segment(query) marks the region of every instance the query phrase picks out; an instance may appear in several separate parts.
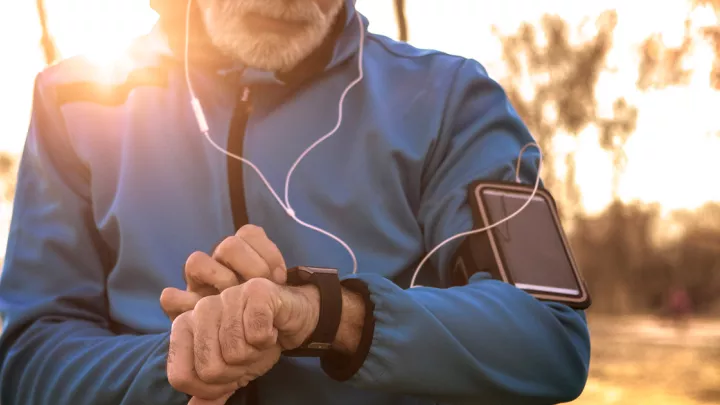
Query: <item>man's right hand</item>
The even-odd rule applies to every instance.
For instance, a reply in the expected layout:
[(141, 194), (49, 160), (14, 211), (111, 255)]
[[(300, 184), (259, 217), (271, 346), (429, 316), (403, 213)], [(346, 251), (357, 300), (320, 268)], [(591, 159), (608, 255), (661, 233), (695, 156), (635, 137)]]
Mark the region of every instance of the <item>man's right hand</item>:
[(193, 396), (190, 405), (205, 404), (223, 404), (232, 393), (268, 372), (278, 361), (282, 350), (296, 348), (311, 334), (317, 323), (318, 309), (319, 298), (312, 287), (289, 287), (278, 285), (266, 279), (255, 278), (239, 286), (228, 288), (219, 295), (202, 298), (192, 310), (179, 315), (174, 321), (171, 329), (167, 365), (168, 380), (175, 389)]
[(277, 247), (267, 236), (262, 228), (252, 225), (245, 225), (236, 234), (225, 239), (215, 248), (211, 255), (201, 252), (195, 252), (187, 259), (184, 271), (184, 277), (187, 283), (187, 291), (182, 291), (175, 288), (165, 288), (160, 298), (161, 305), (166, 314), (173, 320), (182, 313), (192, 310), (201, 298), (218, 294), (227, 289), (254, 278), (263, 278), (268, 279), (280, 285), (285, 285), (287, 278), (287, 269), (282, 255)]

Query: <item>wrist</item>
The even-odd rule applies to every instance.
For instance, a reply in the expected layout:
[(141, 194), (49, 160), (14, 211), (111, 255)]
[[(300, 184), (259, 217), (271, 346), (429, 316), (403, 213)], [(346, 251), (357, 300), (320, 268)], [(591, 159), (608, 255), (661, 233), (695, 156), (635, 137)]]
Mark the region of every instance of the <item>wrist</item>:
[[(340, 323), (332, 346), (334, 350), (347, 354), (352, 354), (356, 351), (361, 339), (365, 317), (365, 304), (361, 295), (343, 288), (342, 291), (342, 309)], [(318, 326), (320, 307), (320, 297), (319, 290), (316, 286), (308, 284), (296, 287), (288, 287), (296, 293), (305, 302), (301, 305), (307, 309), (301, 331), (297, 334), (302, 337), (302, 341), (307, 341)]]
[(317, 327), (319, 321), (320, 309), (320, 295), (319, 290), (315, 285), (307, 284), (308, 285), (287, 287), (289, 289), (301, 300), (300, 307), (304, 309), (301, 317), (298, 317), (303, 320), (299, 324), (300, 330), (296, 333), (301, 337), (301, 341), (304, 342), (308, 340)]
[(356, 352), (362, 336), (365, 319), (365, 303), (363, 297), (359, 294), (343, 288), (342, 293), (343, 310), (342, 311), (340, 324), (333, 345), (333, 349), (344, 354), (352, 355)]

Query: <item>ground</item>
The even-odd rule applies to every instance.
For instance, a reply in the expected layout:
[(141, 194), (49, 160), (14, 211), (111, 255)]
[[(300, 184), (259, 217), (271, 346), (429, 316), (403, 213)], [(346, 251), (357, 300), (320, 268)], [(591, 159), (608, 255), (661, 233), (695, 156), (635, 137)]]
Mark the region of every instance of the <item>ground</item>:
[(720, 320), (692, 319), (685, 329), (677, 329), (669, 322), (650, 317), (607, 317), (591, 316), (589, 321), (592, 338), (592, 354), (590, 378), (583, 394), (572, 405), (701, 405), (720, 404)]

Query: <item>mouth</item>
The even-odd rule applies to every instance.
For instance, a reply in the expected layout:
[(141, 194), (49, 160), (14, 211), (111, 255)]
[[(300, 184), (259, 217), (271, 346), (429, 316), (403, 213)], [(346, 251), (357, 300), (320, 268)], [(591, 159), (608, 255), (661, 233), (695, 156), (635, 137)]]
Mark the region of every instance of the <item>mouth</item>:
[(289, 35), (297, 33), (306, 27), (307, 23), (306, 21), (294, 20), (271, 17), (255, 12), (250, 12), (244, 15), (244, 22), (249, 30), (253, 32), (272, 32), (285, 35)]

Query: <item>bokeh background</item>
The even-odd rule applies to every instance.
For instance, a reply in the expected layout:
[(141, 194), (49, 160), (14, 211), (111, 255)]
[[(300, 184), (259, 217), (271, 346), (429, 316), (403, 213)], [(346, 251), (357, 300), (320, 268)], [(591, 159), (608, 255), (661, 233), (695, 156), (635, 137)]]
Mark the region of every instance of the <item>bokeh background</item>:
[[(720, 404), (720, 0), (609, 0), (596, 2), (571, 0), (505, 0), (499, 3), (482, 0), (358, 0), (358, 8), (370, 19), (372, 32), (479, 60), (504, 85), (512, 101), (546, 152), (545, 181), (556, 197), (582, 271), (595, 299), (589, 315), (593, 344), (591, 376), (583, 395), (575, 404)], [(135, 37), (148, 31), (157, 19), (146, 0), (38, 0), (6, 3), (0, 15), (0, 232), (0, 263), (5, 251), (17, 165), (28, 124), (34, 76), (48, 64), (81, 53), (107, 64)]]

